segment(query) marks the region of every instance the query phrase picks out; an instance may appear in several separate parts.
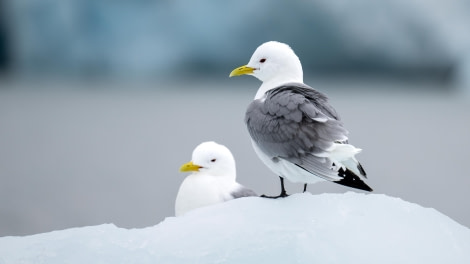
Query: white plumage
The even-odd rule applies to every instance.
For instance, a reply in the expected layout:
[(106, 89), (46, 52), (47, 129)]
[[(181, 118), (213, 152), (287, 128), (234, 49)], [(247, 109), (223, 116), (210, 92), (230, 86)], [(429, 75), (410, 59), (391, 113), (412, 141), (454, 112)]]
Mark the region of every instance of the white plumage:
[(255, 193), (236, 182), (236, 167), (234, 157), (228, 148), (211, 141), (202, 143), (195, 148), (192, 154), (192, 161), (182, 165), (179, 171), (186, 172), (193, 172), (187, 176), (180, 186), (175, 203), (175, 215), (179, 216), (191, 210), (201, 207), (223, 202), (237, 198), (256, 195)]

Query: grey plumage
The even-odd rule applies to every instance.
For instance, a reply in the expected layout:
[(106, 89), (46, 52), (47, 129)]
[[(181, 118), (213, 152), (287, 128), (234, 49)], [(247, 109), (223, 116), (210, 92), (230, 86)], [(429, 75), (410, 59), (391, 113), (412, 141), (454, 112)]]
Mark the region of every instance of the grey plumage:
[(240, 186), (240, 187), (231, 193), (229, 194), (235, 199), (244, 197), (257, 196), (257, 194), (252, 190), (241, 185)]
[(320, 156), (325, 152), (335, 143), (346, 143), (348, 133), (335, 110), (328, 102), (328, 97), (303, 83), (289, 83), (266, 91), (265, 98), (254, 100), (249, 106), (246, 113), (245, 120), (250, 135), (259, 148), (274, 161), (278, 159), (284, 159), (326, 180), (337, 181), (342, 179), (334, 165), (329, 159)]

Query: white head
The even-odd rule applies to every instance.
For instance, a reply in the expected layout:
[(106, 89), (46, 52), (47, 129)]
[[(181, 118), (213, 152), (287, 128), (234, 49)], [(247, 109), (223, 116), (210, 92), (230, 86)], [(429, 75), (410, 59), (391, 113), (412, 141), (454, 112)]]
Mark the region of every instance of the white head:
[(264, 43), (257, 48), (251, 58), (248, 64), (235, 69), (231, 72), (230, 77), (248, 74), (249, 75), (253, 75), (264, 83), (269, 83), (271, 87), (274, 87), (289, 82), (303, 82), (303, 73), (301, 64), (299, 59), (292, 49), (286, 44), (275, 41), (270, 41), (265, 43)]
[(223, 145), (217, 143), (212, 141), (204, 142), (197, 146), (194, 150), (192, 154), (192, 161), (182, 165), (180, 169), (181, 172), (185, 172), (202, 173), (213, 176), (220, 177), (229, 177), (235, 180), (236, 176), (236, 167), (234, 158), (232, 154), (228, 148)]

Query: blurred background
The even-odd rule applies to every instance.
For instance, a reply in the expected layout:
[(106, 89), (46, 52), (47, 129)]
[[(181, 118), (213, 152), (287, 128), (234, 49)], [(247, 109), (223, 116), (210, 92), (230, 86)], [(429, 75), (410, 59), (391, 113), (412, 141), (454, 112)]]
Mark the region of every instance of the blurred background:
[[(0, 235), (26, 235), (73, 227), (112, 223), (127, 228), (139, 228), (154, 225), (174, 214), (174, 200), (180, 184), (186, 175), (178, 172), (179, 166), (191, 159), (192, 150), (203, 141), (212, 140), (230, 147), (237, 161), (238, 181), (261, 194), (279, 194), (279, 180), (256, 157), (243, 121), (245, 111), (261, 82), (250, 76), (227, 78), (231, 70), (246, 63), (257, 46), (270, 39), (288, 43), (303, 62), (306, 83), (327, 94), (342, 117), (350, 133), (350, 142), (364, 151), (358, 156), (369, 175), (368, 184), (379, 194), (385, 194), (438, 210), (463, 225), (470, 227), (470, 176), (468, 170), (470, 138), (470, 0), (299, 1), (219, 1), (145, 0), (123, 1), (89, 0), (0, 0)], [(311, 193), (356, 191), (339, 185), (326, 182), (309, 186)], [(288, 193), (301, 192), (302, 185), (287, 184)]]

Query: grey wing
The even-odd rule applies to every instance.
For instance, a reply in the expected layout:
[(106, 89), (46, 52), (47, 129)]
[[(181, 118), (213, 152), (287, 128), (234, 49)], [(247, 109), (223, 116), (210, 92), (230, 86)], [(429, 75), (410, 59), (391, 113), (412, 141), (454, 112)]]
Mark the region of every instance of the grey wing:
[(347, 132), (333, 107), (329, 104), (326, 96), (306, 85), (294, 83), (277, 87), (267, 92), (265, 100), (256, 100), (251, 103), (246, 112), (245, 121), (252, 139), (264, 153), (274, 160), (279, 158), (287, 160), (308, 171), (328, 180), (338, 180), (337, 172), (331, 169), (332, 163), (326, 158), (322, 158), (314, 155), (325, 152), (335, 142), (345, 142), (347, 138)]
[(252, 190), (241, 185), (239, 185), (239, 187), (231, 193), (231, 196), (235, 199), (244, 197), (257, 196), (257, 194)]

